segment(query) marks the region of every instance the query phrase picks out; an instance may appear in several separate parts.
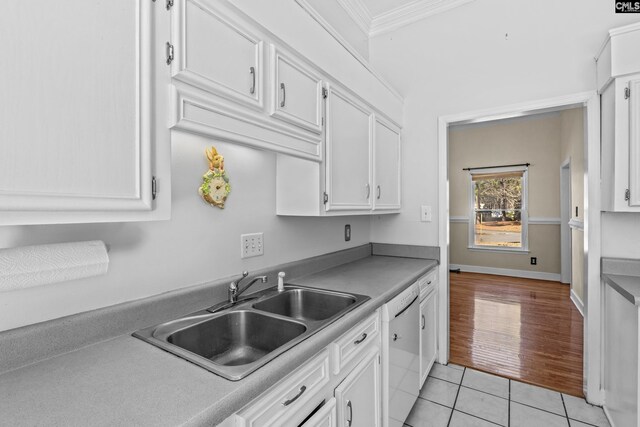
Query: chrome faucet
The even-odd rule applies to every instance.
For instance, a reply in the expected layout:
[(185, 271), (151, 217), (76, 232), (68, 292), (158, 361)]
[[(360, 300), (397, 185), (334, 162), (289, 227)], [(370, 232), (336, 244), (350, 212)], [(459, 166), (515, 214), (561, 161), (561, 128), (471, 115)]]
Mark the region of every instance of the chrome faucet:
[(239, 286), (241, 281), (249, 275), (248, 271), (244, 271), (241, 278), (237, 280), (231, 282), (228, 289), (228, 298), (230, 303), (234, 303), (238, 301), (238, 296), (245, 291), (256, 282), (260, 280), (262, 284), (263, 283), (267, 283), (267, 276), (258, 276), (252, 279), (248, 284), (241, 288)]

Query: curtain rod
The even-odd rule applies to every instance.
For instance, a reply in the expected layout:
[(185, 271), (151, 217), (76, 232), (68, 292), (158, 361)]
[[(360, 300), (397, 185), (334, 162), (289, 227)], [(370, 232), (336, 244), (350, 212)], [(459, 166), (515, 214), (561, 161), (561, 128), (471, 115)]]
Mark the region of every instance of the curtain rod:
[(468, 168), (464, 168), (461, 170), (467, 171), (483, 169), (487, 169), (500, 168), (509, 167), (524, 166), (529, 167), (531, 163), (525, 163), (521, 164), (512, 164), (508, 165), (492, 166), (480, 167)]

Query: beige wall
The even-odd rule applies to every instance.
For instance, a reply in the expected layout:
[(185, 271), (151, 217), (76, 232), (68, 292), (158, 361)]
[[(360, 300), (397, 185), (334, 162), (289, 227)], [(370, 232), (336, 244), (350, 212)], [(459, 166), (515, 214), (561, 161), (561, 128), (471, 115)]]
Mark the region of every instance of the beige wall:
[[(529, 253), (507, 252), (494, 252), (483, 250), (468, 250), (468, 224), (453, 222), (450, 228), (450, 254), (451, 264), (489, 267), (495, 268), (521, 270), (560, 274), (560, 225), (529, 225)], [(537, 256), (537, 265), (530, 265), (529, 256)]]
[(469, 216), (468, 196), (469, 173), (462, 168), (525, 163), (531, 163), (528, 174), (529, 186), (529, 216), (558, 218), (560, 214), (559, 200), (560, 136), (560, 113), (506, 120), (498, 122), (452, 127), (450, 133), (449, 154), (450, 216)]
[[(449, 149), (450, 213), (451, 217), (469, 217), (469, 173), (462, 168), (525, 163), (531, 163), (528, 174), (529, 218), (560, 218), (560, 182), (561, 112), (496, 122), (455, 127), (451, 128)], [(529, 253), (507, 252), (494, 252), (468, 249), (468, 222), (451, 222), (450, 264), (456, 264), (560, 274), (560, 226), (556, 224), (549, 225), (533, 224), (529, 226)], [(538, 257), (537, 265), (530, 265), (531, 256)]]
[[(581, 108), (563, 111), (561, 115), (561, 162), (563, 163), (570, 158), (571, 172), (571, 218), (583, 221), (584, 191), (584, 110)], [(584, 231), (579, 229), (572, 229), (571, 234), (572, 243), (571, 247), (572, 257), (571, 264), (572, 268), (571, 287), (575, 294), (583, 301), (584, 291), (583, 273), (584, 265)], [(579, 210), (576, 217), (576, 206)]]

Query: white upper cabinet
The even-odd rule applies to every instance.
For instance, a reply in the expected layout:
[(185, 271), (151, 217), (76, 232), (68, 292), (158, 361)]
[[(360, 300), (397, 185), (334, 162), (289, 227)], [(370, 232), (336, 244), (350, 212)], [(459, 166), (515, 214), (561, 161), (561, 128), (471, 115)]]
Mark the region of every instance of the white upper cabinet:
[(630, 169), (629, 180), (629, 189), (630, 187), (629, 202), (630, 206), (640, 210), (640, 75), (638, 78), (629, 81), (629, 130), (630, 160), (629, 165)]
[(373, 113), (369, 108), (347, 92), (331, 86), (329, 90), (327, 110), (326, 173), (328, 200), (326, 210), (370, 210), (372, 206), (372, 183), (371, 156)]
[(198, 0), (179, 0), (174, 4), (172, 30), (172, 45), (174, 53), (174, 59), (172, 63), (172, 76), (176, 79), (235, 101), (251, 106), (262, 107), (263, 42), (259, 36), (255, 34), (238, 20), (216, 8), (215, 3)]
[(376, 116), (374, 132), (374, 188), (375, 192), (374, 203), (374, 210), (400, 209), (401, 205), (400, 200), (401, 187), (400, 174), (401, 173), (400, 166), (401, 159), (400, 154), (400, 130), (394, 125), (378, 116)]
[(640, 58), (635, 52), (636, 47), (640, 42), (640, 23), (612, 30), (597, 59), (597, 74), (598, 88), (601, 98), (602, 165), (601, 171), (602, 193), (602, 209), (606, 211), (625, 212), (640, 212)]
[(322, 121), (323, 117), (322, 78), (312, 69), (296, 58), (294, 54), (288, 53), (272, 44), (271, 49), (272, 95), (271, 115), (318, 134), (322, 132)]
[(276, 195), (277, 215), (304, 216), (365, 215), (398, 213), (401, 207), (401, 184), (400, 127), (358, 96), (347, 89), (337, 84), (329, 84), (326, 102), (325, 159), (323, 164), (277, 155)]
[(169, 29), (169, 13), (161, 2), (133, 0), (116, 5), (108, 2), (73, 0), (63, 8), (56, 2), (7, 1), (0, 17), (0, 37), (5, 40), (0, 82), (2, 124), (0, 130), (0, 225), (151, 220), (168, 219), (170, 212), (170, 145), (166, 113), (169, 72), (165, 55)]

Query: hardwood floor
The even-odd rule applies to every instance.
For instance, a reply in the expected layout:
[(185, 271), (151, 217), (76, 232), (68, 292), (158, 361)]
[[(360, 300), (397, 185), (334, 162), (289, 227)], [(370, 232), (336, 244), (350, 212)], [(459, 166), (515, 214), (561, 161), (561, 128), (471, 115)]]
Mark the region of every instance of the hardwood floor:
[(570, 286), (555, 282), (471, 273), (450, 273), (450, 362), (464, 366), (552, 389), (576, 396), (583, 397), (583, 318), (570, 300)]

